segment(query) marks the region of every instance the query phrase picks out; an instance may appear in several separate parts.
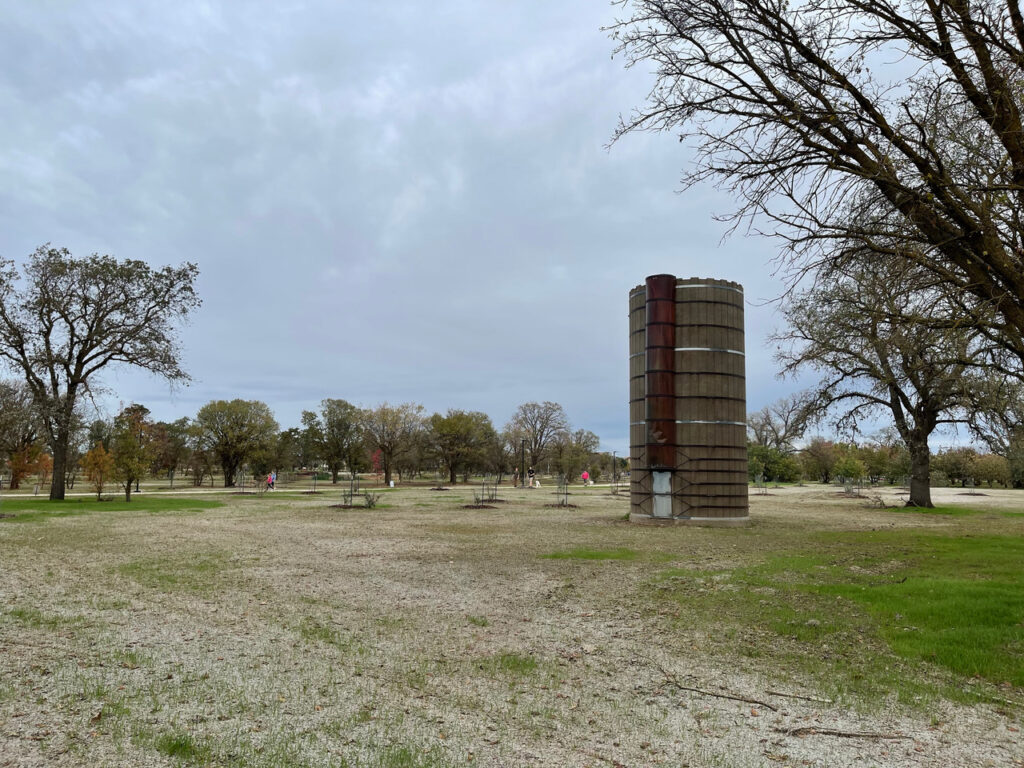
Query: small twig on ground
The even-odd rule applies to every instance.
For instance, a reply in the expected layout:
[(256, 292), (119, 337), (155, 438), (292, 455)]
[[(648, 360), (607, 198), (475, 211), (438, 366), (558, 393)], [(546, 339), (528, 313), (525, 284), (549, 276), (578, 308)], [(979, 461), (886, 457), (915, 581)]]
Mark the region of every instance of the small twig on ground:
[(776, 707), (766, 702), (759, 700), (731, 694), (718, 693), (690, 686), (686, 686), (679, 682), (677, 678), (655, 661), (650, 660), (653, 665), (662, 673), (668, 683), (680, 690), (696, 693), (707, 696), (737, 701), (761, 706), (773, 712), (778, 711)]
[(596, 752), (590, 751), (586, 751), (582, 753), (594, 758), (602, 761), (617, 768), (623, 764), (612, 758), (606, 757)]
[(790, 694), (777, 691), (772, 691), (770, 690), (765, 692), (769, 695), (787, 698), (814, 702), (826, 704), (833, 704), (833, 700), (814, 697), (795, 694)]
[(805, 726), (790, 729), (782, 728), (773, 728), (775, 732), (791, 736), (819, 735), (832, 736), (843, 738), (864, 738), (890, 740), (913, 740), (912, 736), (896, 734), (869, 732), (845, 731), (812, 726)]

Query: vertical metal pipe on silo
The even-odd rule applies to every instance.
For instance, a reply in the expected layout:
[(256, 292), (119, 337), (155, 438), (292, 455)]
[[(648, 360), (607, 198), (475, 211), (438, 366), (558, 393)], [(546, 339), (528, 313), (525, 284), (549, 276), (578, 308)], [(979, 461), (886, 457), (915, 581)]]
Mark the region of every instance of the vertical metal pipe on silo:
[(648, 465), (652, 480), (652, 513), (654, 517), (669, 518), (673, 517), (672, 502), (672, 475), (677, 465), (676, 448), (675, 342), (676, 330), (675, 277), (671, 275), (657, 275), (646, 278), (646, 364), (645, 379), (646, 401), (646, 445)]

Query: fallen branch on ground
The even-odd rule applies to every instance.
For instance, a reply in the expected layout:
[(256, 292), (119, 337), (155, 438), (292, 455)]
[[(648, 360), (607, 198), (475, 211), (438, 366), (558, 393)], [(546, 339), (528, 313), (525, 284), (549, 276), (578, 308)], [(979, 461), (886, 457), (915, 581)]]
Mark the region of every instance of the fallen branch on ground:
[(690, 686), (686, 686), (679, 682), (677, 678), (655, 661), (650, 660), (653, 665), (662, 673), (668, 683), (680, 690), (691, 692), (711, 697), (732, 700), (761, 706), (769, 710), (774, 712), (778, 711), (776, 707), (766, 702), (759, 700), (731, 694), (718, 693)]
[(775, 732), (791, 736), (819, 735), (832, 736), (844, 738), (864, 738), (898, 740), (902, 739), (913, 740), (913, 736), (872, 732), (844, 731), (813, 726), (805, 726), (790, 729), (782, 728), (774, 728)]
[(833, 704), (834, 702), (828, 699), (814, 697), (795, 694), (791, 694), (775, 691), (765, 691), (769, 695), (787, 698), (808, 701), (826, 704)]

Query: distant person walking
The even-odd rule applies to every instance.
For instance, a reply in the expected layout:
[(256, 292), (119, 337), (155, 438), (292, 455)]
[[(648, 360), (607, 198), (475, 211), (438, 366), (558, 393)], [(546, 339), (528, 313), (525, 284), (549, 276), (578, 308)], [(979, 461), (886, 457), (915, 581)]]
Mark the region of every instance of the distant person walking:
[(535, 477), (535, 472), (532, 466), (528, 470), (527, 475), (529, 483), (529, 487), (535, 487), (536, 478)]
[(584, 470), (581, 475), (581, 478), (585, 486), (590, 484), (589, 479), (590, 477), (588, 471)]

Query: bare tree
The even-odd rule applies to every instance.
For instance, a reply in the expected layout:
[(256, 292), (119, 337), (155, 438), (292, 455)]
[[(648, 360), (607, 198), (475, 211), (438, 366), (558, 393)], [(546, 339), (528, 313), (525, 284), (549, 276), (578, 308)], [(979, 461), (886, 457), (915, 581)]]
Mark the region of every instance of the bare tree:
[(807, 428), (812, 415), (813, 396), (809, 393), (802, 392), (781, 398), (755, 413), (749, 414), (747, 420), (748, 438), (756, 445), (774, 449), (786, 454), (796, 451), (794, 443), (802, 438)]
[[(935, 281), (920, 268), (902, 263), (853, 263), (844, 271), (835, 270), (812, 289), (791, 296), (784, 311), (790, 329), (776, 339), (789, 344), (777, 355), (789, 374), (806, 367), (821, 371), (825, 377), (817, 389), (818, 410), (838, 413), (837, 427), (856, 430), (859, 420), (881, 414), (891, 417), (912, 458), (909, 505), (931, 507), (928, 438), (939, 424), (965, 420), (971, 385), (965, 374), (985, 353), (976, 346), (977, 331), (949, 328), (943, 313), (942, 296), (927, 288)], [(937, 323), (908, 322), (908, 318), (934, 317)]]
[(541, 403), (533, 402), (521, 404), (505, 429), (514, 441), (524, 440), (530, 466), (539, 467), (541, 461), (556, 439), (570, 427), (562, 405), (549, 401)]
[(126, 364), (142, 368), (172, 381), (187, 381), (189, 377), (180, 366), (175, 324), (185, 319), (200, 303), (192, 287), (199, 270), (192, 264), (155, 270), (143, 262), (97, 255), (75, 260), (67, 250), (44, 246), (32, 254), (24, 268), (24, 281), (20, 280), (12, 261), (0, 259), (0, 356), (23, 376), (30, 389), (53, 453), (53, 477), (49, 498), (62, 500), (65, 490), (65, 468), (78, 396), (90, 392), (100, 371), (109, 365)]
[(962, 294), (964, 311), (1020, 360), (1024, 360), (1024, 102), (1024, 23), (1017, 0), (835, 0), (825, 3), (790, 3), (785, 0), (618, 0), (629, 13), (609, 29), (628, 65), (654, 65), (657, 77), (646, 104), (621, 124), (615, 138), (636, 130), (673, 131), (697, 149), (695, 168), (683, 177), (686, 188), (709, 180), (733, 193), (740, 207), (726, 218), (784, 238), (791, 265), (811, 269), (835, 256), (834, 241), (852, 242), (888, 261), (913, 261)]

